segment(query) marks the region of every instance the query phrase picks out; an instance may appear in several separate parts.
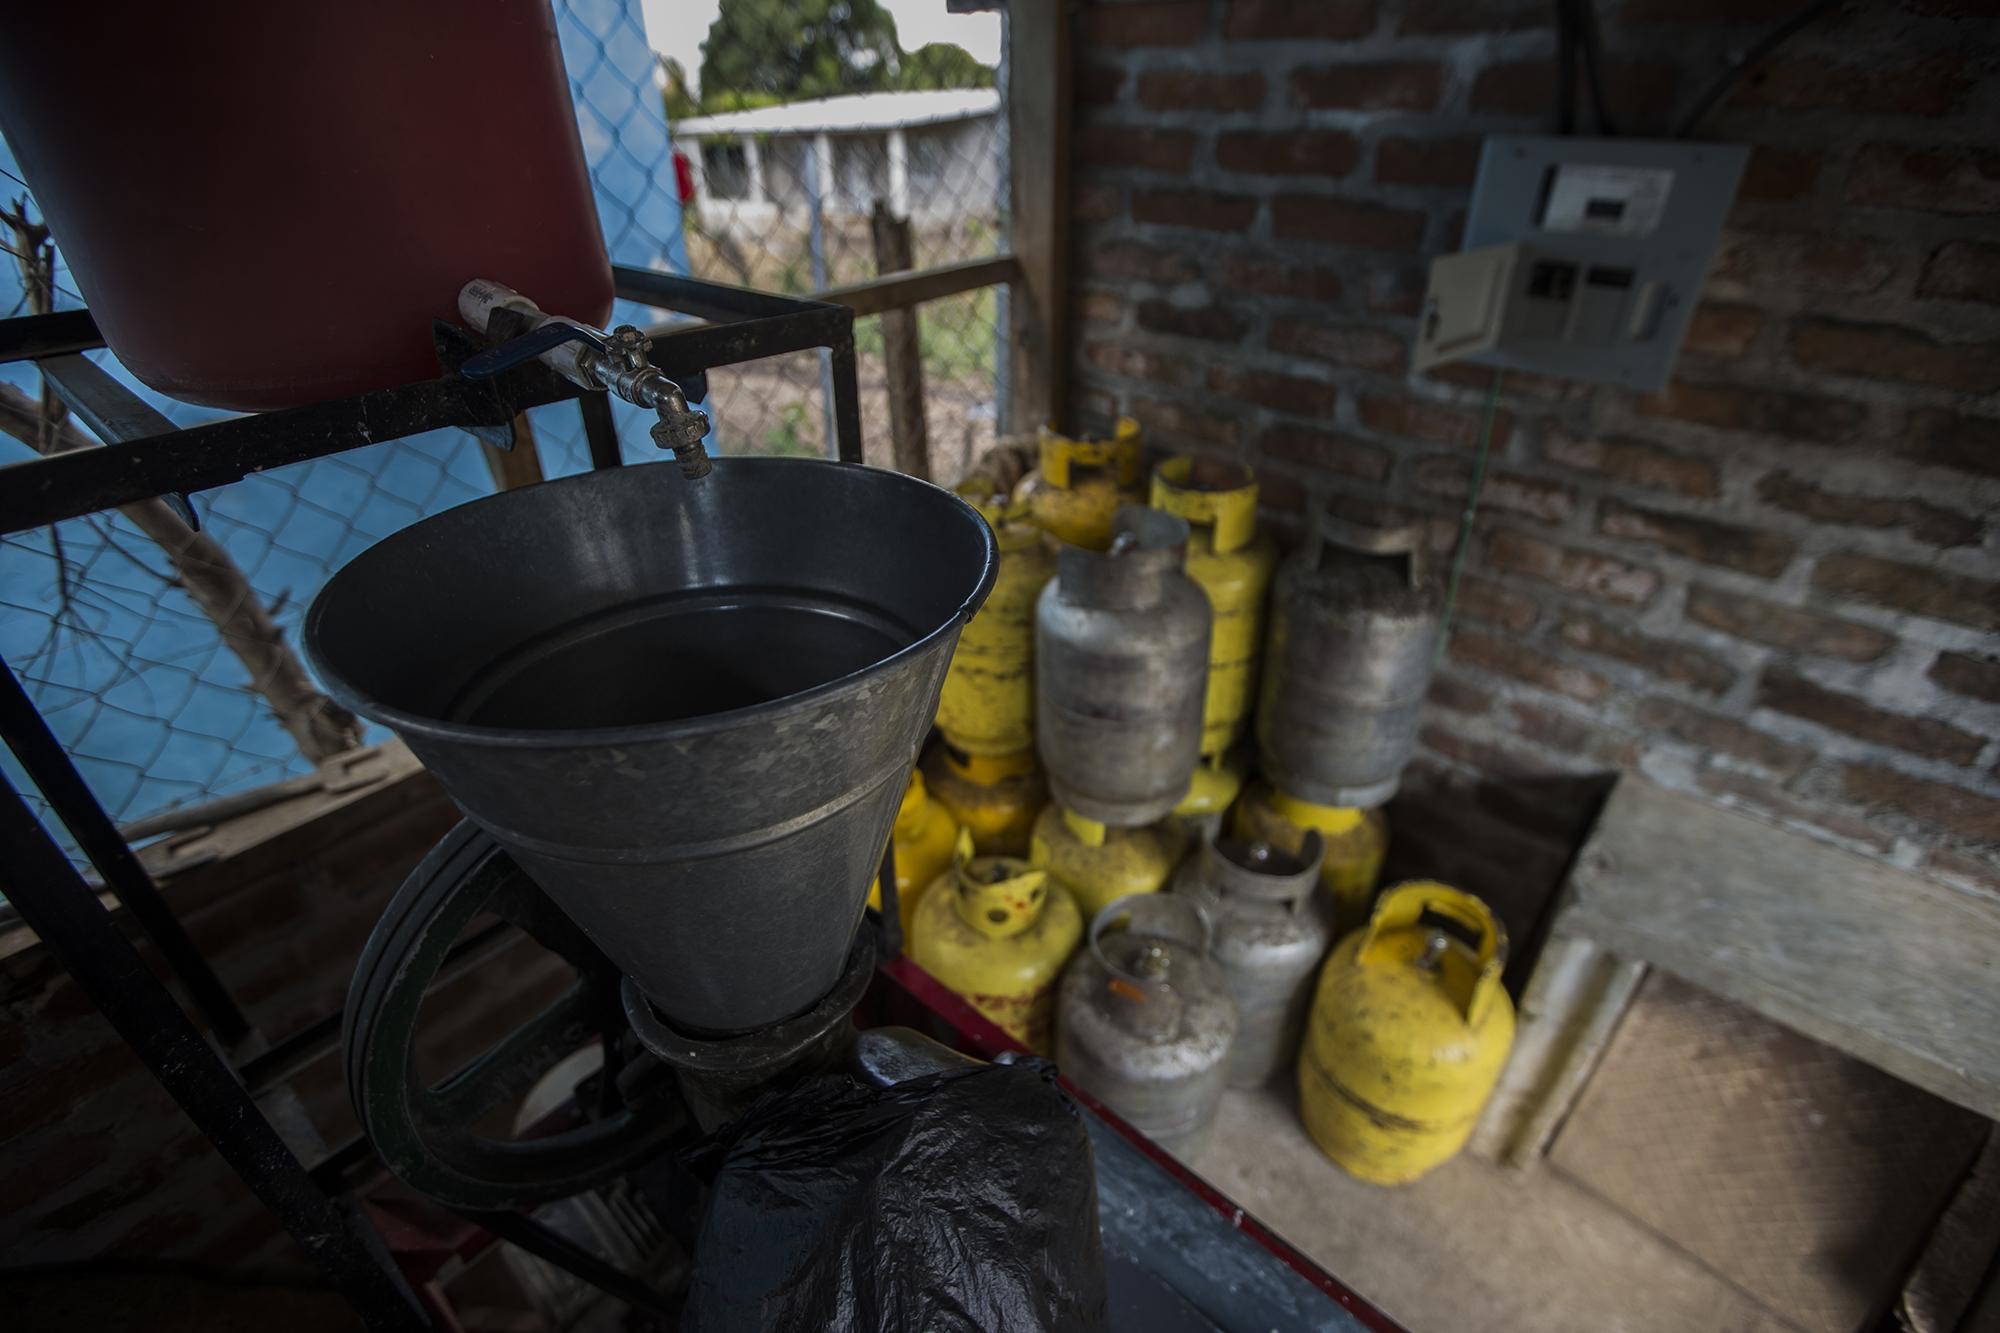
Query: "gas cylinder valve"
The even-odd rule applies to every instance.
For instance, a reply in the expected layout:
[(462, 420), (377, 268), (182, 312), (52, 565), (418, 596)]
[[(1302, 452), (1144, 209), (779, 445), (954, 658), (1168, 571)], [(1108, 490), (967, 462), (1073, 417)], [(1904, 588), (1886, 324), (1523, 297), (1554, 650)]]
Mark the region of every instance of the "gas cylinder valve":
[(466, 360), (460, 372), (468, 378), (485, 378), (534, 358), (565, 378), (587, 389), (612, 392), (624, 400), (655, 411), (659, 419), (649, 432), (657, 447), (673, 452), (684, 476), (694, 481), (707, 476), (713, 467), (703, 443), (710, 427), (706, 414), (690, 407), (681, 387), (650, 363), (651, 338), (633, 325), (621, 325), (607, 333), (540, 310), (530, 299), (496, 282), (477, 278), (461, 289), (459, 311), (471, 326), (485, 333), (495, 312), (509, 310), (525, 322), (523, 332)]

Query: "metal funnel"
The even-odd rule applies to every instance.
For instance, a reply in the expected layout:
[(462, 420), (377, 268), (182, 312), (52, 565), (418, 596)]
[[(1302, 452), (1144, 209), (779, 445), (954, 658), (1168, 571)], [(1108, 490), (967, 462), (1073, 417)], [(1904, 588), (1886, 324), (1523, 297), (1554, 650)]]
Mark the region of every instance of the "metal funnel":
[(476, 824), (486, 829), (673, 1023), (695, 1032), (731, 1033), (769, 1025), (809, 1009), (837, 980), (961, 628), (986, 598), (996, 571), (996, 543), (984, 519), (951, 493), (894, 472), (808, 459), (718, 459), (708, 480), (691, 485), (672, 464), (645, 464), (575, 476), (481, 499), (414, 524), (361, 553), (327, 583), (306, 616), (304, 647), (333, 698), (398, 733)]

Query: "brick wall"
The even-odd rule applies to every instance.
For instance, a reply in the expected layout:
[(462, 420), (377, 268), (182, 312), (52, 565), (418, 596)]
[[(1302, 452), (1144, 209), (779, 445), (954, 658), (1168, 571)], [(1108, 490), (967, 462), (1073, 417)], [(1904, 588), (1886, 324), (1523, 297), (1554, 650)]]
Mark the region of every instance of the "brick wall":
[[(242, 1278), (312, 1278), (317, 1270), (186, 1118), (47, 951), (35, 944), (0, 961), (0, 1178), (0, 1252), (8, 1269), (63, 1264), (185, 1263)], [(197, 944), (267, 1038), (280, 1039), (341, 1006), (358, 955), (390, 895), (419, 858), (458, 816), (426, 777), (378, 794), (334, 831), (306, 827), (229, 864), (204, 867), (168, 881), (164, 890)], [(543, 1007), (569, 975), (552, 956), (525, 942), (434, 994), (428, 1004), (420, 1054), (429, 1068), (453, 1069)], [(299, 1107), (329, 1144), (356, 1133), (337, 1054), (320, 1059), (292, 1081)]]
[[(1447, 664), (1438, 679), (1407, 793), (1394, 807), (1401, 869), (1443, 869), (1496, 898), (1522, 931), (1587, 823), (1604, 774), (1622, 769), (1801, 826), (1855, 849), (1987, 891), (2000, 891), (2000, 536), (2000, 150), (2000, 20), (1956, 0), (1846, 5), (1802, 33), (1717, 107), (1702, 133), (1755, 147), (1674, 385), (1656, 397), (1509, 375)], [(1457, 248), (1482, 134), (1554, 129), (1553, 6), (1509, 0), (1194, 0), (1083, 7), (1075, 35), (1073, 425), (1089, 430), (1130, 411), (1159, 446), (1227, 454), (1255, 463), (1280, 521), (1313, 504), (1427, 514), (1441, 553), (1453, 542), (1492, 372), (1464, 366), (1413, 376), (1406, 363), (1428, 257)], [(1663, 135), (1698, 89), (1798, 0), (1601, 2), (1614, 111), (1625, 133)]]

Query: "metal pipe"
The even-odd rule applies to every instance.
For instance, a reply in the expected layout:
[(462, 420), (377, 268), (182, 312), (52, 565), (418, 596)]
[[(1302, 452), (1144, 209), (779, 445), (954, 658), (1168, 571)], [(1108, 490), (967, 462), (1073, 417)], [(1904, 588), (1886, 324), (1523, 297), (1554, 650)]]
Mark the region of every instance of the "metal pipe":
[[(186, 934), (153, 881), (47, 725), (9, 665), (0, 660), (0, 735), (115, 896), (142, 928), (222, 1045), (233, 1045), (249, 1034), (252, 1028), (237, 1003)], [(8, 883), (9, 902), (19, 903), (18, 883)]]
[(321, 1269), (371, 1329), (398, 1333), (435, 1327), (380, 1244), (350, 1206), (341, 1205), (321, 1191), (214, 1049), (205, 1041), (165, 986), (155, 977), (11, 783), (0, 774), (0, 858), (10, 903), (198, 1128)]

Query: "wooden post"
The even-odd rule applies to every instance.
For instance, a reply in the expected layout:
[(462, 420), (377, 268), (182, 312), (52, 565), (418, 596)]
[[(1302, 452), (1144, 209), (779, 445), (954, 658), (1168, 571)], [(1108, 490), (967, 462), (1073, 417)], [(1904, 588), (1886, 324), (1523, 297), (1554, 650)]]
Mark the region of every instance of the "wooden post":
[(1006, 98), (1009, 134), (1010, 246), (1021, 264), (1022, 278), (1009, 289), (1010, 430), (1030, 435), (1045, 423), (1064, 424), (1068, 361), (1067, 318), (1068, 223), (1070, 198), (1069, 145), (1071, 98), (1071, 7), (1060, 0), (1013, 0), (1007, 15), (1009, 85)]
[(511, 450), (504, 450), (482, 442), (481, 449), (497, 492), (537, 483), (545, 479), (535, 437), (526, 413), (516, 413), (511, 423), (513, 442)]
[[(894, 465), (898, 471), (930, 481), (923, 375), (916, 308), (911, 306), (882, 312), (881, 316)], [(877, 199), (870, 219), (878, 276), (910, 269), (914, 266), (911, 227), (908, 218), (895, 216), (886, 202)]]

